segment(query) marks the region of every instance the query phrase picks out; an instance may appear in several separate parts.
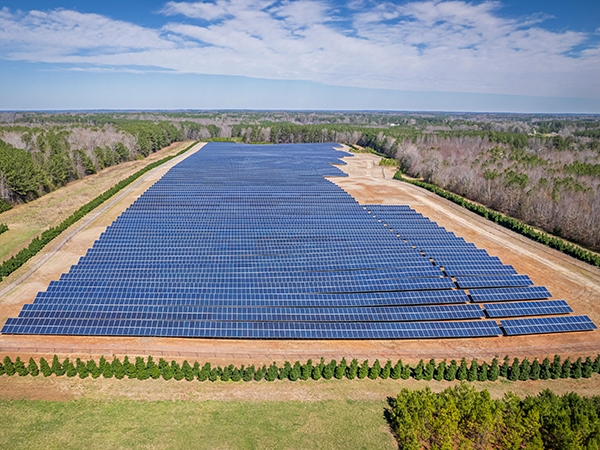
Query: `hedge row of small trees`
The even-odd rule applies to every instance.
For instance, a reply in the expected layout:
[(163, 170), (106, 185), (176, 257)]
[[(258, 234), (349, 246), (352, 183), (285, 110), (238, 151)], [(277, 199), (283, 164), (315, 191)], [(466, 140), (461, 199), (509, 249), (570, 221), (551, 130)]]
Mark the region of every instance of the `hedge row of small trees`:
[(562, 362), (558, 355), (551, 359), (547, 358), (540, 362), (537, 358), (531, 362), (526, 358), (521, 361), (515, 357), (511, 362), (507, 356), (502, 361), (495, 357), (489, 365), (486, 361), (480, 364), (475, 358), (469, 362), (464, 358), (459, 362), (455, 360), (436, 363), (433, 359), (427, 362), (421, 360), (414, 368), (400, 360), (394, 363), (389, 360), (382, 364), (377, 358), (372, 365), (366, 360), (360, 363), (356, 358), (348, 362), (344, 357), (339, 363), (334, 359), (326, 363), (323, 359), (317, 362), (309, 360), (304, 364), (286, 362), (280, 367), (274, 362), (267, 366), (213, 366), (209, 363), (201, 365), (197, 362), (190, 364), (187, 360), (180, 364), (175, 361), (168, 362), (162, 358), (157, 362), (150, 356), (147, 360), (141, 357), (131, 360), (126, 356), (122, 361), (115, 356), (111, 362), (103, 357), (97, 362), (93, 360), (83, 361), (78, 358), (73, 361), (68, 358), (61, 362), (55, 354), (51, 361), (41, 358), (37, 362), (31, 357), (27, 363), (18, 357), (14, 362), (7, 356), (0, 364), (0, 374), (26, 376), (50, 375), (74, 377), (111, 378), (163, 379), (211, 381), (261, 381), (288, 380), (351, 379), (405, 379), (447, 381), (494, 381), (503, 378), (514, 381), (567, 378), (590, 378), (592, 374), (600, 372), (600, 355), (595, 358), (579, 358), (574, 362), (568, 358)]
[(169, 161), (191, 149), (198, 142), (195, 142), (179, 152), (175, 155), (166, 157), (149, 164), (127, 178), (121, 181), (100, 195), (81, 207), (59, 224), (44, 231), (41, 236), (34, 238), (28, 246), (9, 259), (3, 262), (0, 266), (0, 281), (18, 269), (45, 247), (50, 242), (72, 225), (123, 189), (149, 171)]
[(9, 229), (7, 225), (3, 223), (1, 223), (0, 226), (0, 234), (1, 234), (8, 231)]
[(467, 200), (463, 197), (440, 188), (431, 184), (417, 180), (410, 180), (403, 177), (399, 169), (394, 176), (394, 178), (423, 188), (455, 203), (485, 218), (493, 221), (532, 240), (536, 241), (592, 265), (600, 266), (600, 255), (593, 253), (560, 238), (534, 229), (534, 228), (516, 219), (494, 211), (482, 205), (476, 204)]

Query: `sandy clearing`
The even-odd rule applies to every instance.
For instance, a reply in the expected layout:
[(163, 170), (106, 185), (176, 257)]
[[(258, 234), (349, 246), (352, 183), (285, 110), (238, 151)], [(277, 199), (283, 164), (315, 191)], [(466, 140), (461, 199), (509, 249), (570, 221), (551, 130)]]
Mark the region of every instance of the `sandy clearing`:
[[(46, 336), (20, 336), (0, 335), (0, 353), (23, 357), (59, 354), (85, 357), (108, 355), (146, 355), (213, 362), (219, 364), (234, 362), (240, 364), (278, 362), (324, 358), (397, 359), (413, 362), (421, 358), (473, 358), (490, 359), (497, 355), (543, 357), (558, 354), (566, 356), (585, 356), (600, 353), (600, 331), (549, 336), (462, 339), (357, 341), (288, 341), (163, 338), (129, 338)], [(581, 262), (522, 237), (415, 186), (392, 179), (395, 168), (378, 166), (379, 157), (369, 154), (357, 154), (344, 159), (348, 164), (339, 166), (350, 177), (330, 179), (349, 193), (362, 204), (407, 204), (447, 229), (500, 257), (504, 263), (511, 264), (521, 273), (528, 274), (536, 284), (547, 286), (556, 298), (565, 298), (577, 314), (587, 314), (600, 325), (600, 271)], [(38, 291), (44, 290), (52, 279), (56, 279), (81, 257), (104, 229), (175, 162), (162, 166), (115, 205), (80, 231), (25, 282), (2, 298), (0, 305), (0, 324), (9, 316), (17, 316), (22, 304), (32, 302)]]

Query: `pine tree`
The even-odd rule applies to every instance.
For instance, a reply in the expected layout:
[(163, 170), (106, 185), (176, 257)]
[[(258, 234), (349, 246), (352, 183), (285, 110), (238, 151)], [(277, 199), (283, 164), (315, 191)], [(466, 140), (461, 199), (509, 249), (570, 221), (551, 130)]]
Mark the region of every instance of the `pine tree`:
[(571, 374), (571, 364), (570, 359), (571, 358), (567, 357), (563, 364), (560, 376), (560, 378), (567, 379), (565, 378), (570, 378)]
[[(198, 361), (195, 361), (193, 366), (192, 369), (193, 375), (193, 379), (197, 378), (201, 369), (199, 364)], [(147, 364), (150, 364), (150, 361), (151, 357), (149, 357), (149, 363)], [(244, 367), (242, 364), (242, 371)], [(148, 370), (150, 370), (150, 369), (147, 365)]]
[(541, 370), (541, 366), (538, 359), (536, 357), (533, 362), (531, 366), (531, 369), (529, 377), (530, 379), (535, 381), (539, 379), (540, 377)]
[(209, 376), (211, 369), (211, 364), (208, 362), (206, 362), (199, 371), (198, 376), (198, 380), (202, 382), (207, 380)]
[[(136, 357), (135, 364), (131, 364), (128, 374), (129, 379), (136, 378), (139, 380), (145, 380), (149, 378), (149, 374), (147, 368), (145, 360), (141, 357)], [(131, 369), (131, 366), (133, 366), (134, 370)]]
[(220, 377), (221, 381), (226, 382), (230, 380), (232, 376), (234, 367), (234, 365), (224, 366), (220, 374)]
[(361, 365), (358, 372), (358, 377), (359, 379), (363, 379), (367, 377), (369, 373), (369, 367), (368, 360), (365, 360)]
[(80, 358), (76, 358), (76, 366), (77, 372), (80, 378), (83, 379), (87, 378), (89, 375), (89, 371), (86, 365), (82, 362)]
[(101, 356), (99, 360), (98, 366), (100, 373), (103, 373), (105, 368), (105, 366), (107, 363), (107, 362), (104, 356)]
[(453, 359), (450, 364), (447, 368), (446, 370), (445, 377), (446, 381), (453, 381), (456, 379), (456, 375), (458, 370), (457, 362)]
[(307, 364), (302, 365), (300, 378), (305, 381), (312, 377), (312, 373), (313, 367), (311, 358), (305, 363)]
[(174, 371), (172, 365), (168, 363), (165, 360), (165, 364), (162, 368), (161, 373), (162, 378), (167, 381), (173, 378), (174, 376)]
[(524, 381), (529, 380), (530, 378), (531, 366), (527, 358), (524, 358), (520, 366), (520, 371), (519, 380)]
[(237, 382), (241, 381), (242, 375), (241, 370), (235, 367), (231, 370), (231, 380), (235, 382)]
[(265, 375), (265, 380), (271, 382), (278, 378), (277, 377), (279, 373), (279, 370), (277, 365), (274, 361), (269, 367)]
[(389, 378), (392, 370), (392, 364), (391, 360), (388, 359), (385, 365), (382, 369), (380, 374), (380, 378), (385, 380)]
[(481, 366), (480, 369), (478, 376), (478, 380), (483, 382), (484, 381), (488, 381), (489, 374), (488, 371), (488, 366), (487, 362), (484, 361)]
[(368, 377), (373, 380), (378, 379), (381, 371), (381, 367), (380, 363), (378, 359), (376, 359), (371, 368)]
[(571, 378), (578, 379), (582, 377), (582, 366), (583, 366), (581, 357), (580, 359), (579, 357), (573, 366), (573, 369), (571, 374)]
[(337, 367), (337, 361), (335, 360), (331, 360), (324, 368), (323, 373), (323, 377), (328, 380), (332, 379), (334, 377), (335, 371)]
[(98, 378), (101, 374), (101, 372), (100, 368), (95, 362), (93, 359), (91, 359), (87, 361), (87, 369), (89, 373), (94, 379)]
[(520, 373), (520, 366), (518, 358), (514, 358), (514, 359), (509, 371), (508, 378), (511, 381), (516, 381), (519, 379)]
[(265, 379), (267, 371), (267, 369), (265, 365), (263, 365), (263, 366), (256, 370), (255, 376), (254, 377), (254, 381), (258, 381), (257, 382)]
[[(57, 376), (61, 376), (65, 374), (65, 370), (63, 366), (58, 359), (57, 355), (53, 356), (52, 364), (51, 369), (52, 367), (52, 372)], [(5, 365), (6, 367), (6, 363), (5, 361)]]
[(33, 358), (30, 358), (27, 369), (29, 373), (31, 376), (36, 377), (39, 375), (39, 370), (38, 366), (34, 360)]
[[(135, 367), (135, 365), (131, 363), (128, 357), (129, 356), (125, 356), (122, 364), (124, 373), (124, 376), (126, 376), (131, 379), (131, 378), (135, 378), (136, 374)], [(116, 376), (116, 372), (115, 370), (115, 374)]]
[(105, 378), (112, 378), (114, 374), (113, 369), (113, 365), (111, 364), (112, 363), (106, 362), (103, 368), (102, 375)]
[[(173, 377), (176, 381), (180, 381), (184, 379), (184, 373), (180, 365), (174, 360), (171, 361), (171, 366), (173, 370)], [(223, 378), (223, 376), (220, 377)]]
[(488, 375), (488, 380), (491, 381), (497, 381), (499, 377), (499, 367), (498, 358), (495, 357), (492, 361)]
[(509, 365), (509, 360), (508, 356), (505, 356), (503, 363), (500, 367), (499, 374), (499, 376), (504, 378), (508, 378), (510, 366)]
[(476, 381), (478, 378), (479, 366), (477, 360), (473, 359), (467, 375), (467, 380), (473, 382), (471, 381)]
[(253, 380), (256, 373), (255, 366), (253, 365), (249, 365), (245, 370), (242, 379), (245, 382), (249, 382)]
[(194, 372), (192, 367), (187, 360), (184, 360), (183, 364), (182, 365), (182, 372), (184, 377), (186, 381), (193, 381), (195, 377)]
[(288, 377), (290, 381), (296, 381), (300, 378), (301, 372), (301, 364), (297, 360), (289, 373)]
[(411, 365), (406, 364), (402, 366), (400, 377), (401, 379), (406, 380), (410, 378), (411, 376), (412, 370), (410, 366)]
[(413, 378), (416, 380), (421, 380), (423, 379), (424, 365), (422, 358), (414, 369), (413, 374)]
[(457, 372), (456, 377), (459, 381), (463, 381), (467, 379), (468, 373), (468, 366), (465, 358), (462, 358), (461, 361), (459, 368)]
[(435, 371), (434, 378), (437, 381), (441, 381), (445, 379), (446, 367), (446, 362), (445, 360), (441, 362), (440, 362), (437, 367)]
[(540, 375), (540, 379), (542, 380), (546, 380), (550, 378), (551, 378), (551, 372), (552, 368), (551, 365), (550, 360), (546, 357), (543, 362), (541, 368)]
[(52, 373), (52, 369), (45, 358), (41, 357), (43, 358), (40, 358), (40, 370), (44, 377), (49, 377)]
[[(216, 382), (219, 378), (219, 372), (217, 368), (212, 368), (209, 373), (208, 378), (211, 382)], [(163, 371), (163, 378), (165, 378), (165, 374)], [(169, 367), (169, 371), (171, 371), (170, 366)], [(169, 375), (169, 378), (173, 376), (171, 375)]]
[(343, 378), (346, 374), (347, 368), (347, 362), (345, 358), (342, 358), (342, 359), (335, 369), (334, 377), (339, 380)]
[(583, 366), (582, 375), (585, 378), (589, 378), (592, 376), (593, 370), (593, 363), (590, 357), (587, 357)]
[(13, 376), (16, 373), (14, 365), (9, 356), (6, 356), (3, 361), (5, 373), (9, 376)]
[(434, 359), (430, 359), (430, 360), (425, 366), (423, 374), (423, 379), (429, 381), (431, 381), (433, 378), (435, 370), (435, 363)]
[(67, 377), (75, 377), (78, 373), (76, 366), (75, 366), (67, 357), (63, 363), (63, 366), (65, 370), (65, 373)]
[(292, 367), (289, 361), (285, 361), (283, 367), (279, 369), (278, 378), (279, 380), (283, 380), (288, 379), (289, 374), (291, 371)]
[(5, 374), (5, 370), (4, 366), (2, 362), (0, 362), (0, 376), (4, 374)]
[(600, 354), (598, 354), (593, 364), (593, 372), (596, 373), (600, 373)]
[(398, 360), (396, 364), (394, 366), (391, 372), (390, 377), (391, 379), (396, 380), (400, 379), (402, 371), (403, 365), (401, 360)]
[(561, 359), (559, 355), (555, 355), (552, 363), (550, 369), (550, 378), (554, 379), (558, 379), (561, 375), (562, 371), (562, 368)]
[(356, 378), (358, 374), (358, 360), (354, 358), (351, 362), (350, 366), (348, 367), (346, 375), (347, 379), (352, 380)]
[(14, 364), (15, 370), (18, 375), (22, 377), (22, 376), (26, 376), (30, 373), (29, 372), (23, 361), (21, 361), (20, 357), (17, 357)]
[(151, 355), (150, 357), (149, 355), (148, 360), (146, 366), (146, 370), (148, 374), (152, 379), (156, 379), (160, 378), (161, 374), (159, 367), (154, 361)]

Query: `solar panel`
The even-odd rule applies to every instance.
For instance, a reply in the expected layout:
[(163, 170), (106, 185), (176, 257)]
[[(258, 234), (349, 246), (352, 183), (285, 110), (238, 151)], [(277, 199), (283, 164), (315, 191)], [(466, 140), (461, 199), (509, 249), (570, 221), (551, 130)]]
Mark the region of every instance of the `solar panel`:
[(501, 325), (507, 335), (511, 336), (516, 335), (544, 334), (582, 331), (590, 331), (598, 329), (588, 316), (563, 316), (561, 317), (527, 318), (523, 319), (518, 319), (502, 320)]
[(536, 316), (562, 314), (569, 314), (573, 311), (565, 300), (550, 300), (548, 301), (538, 301), (516, 302), (489, 304), (485, 304), (485, 310), (489, 317), (495, 318), (506, 317), (531, 316)]
[(486, 304), (487, 315), (478, 303), (547, 298), (551, 294), (493, 256), (404, 205), (392, 206), (362, 205), (324, 176), (346, 176), (336, 167), (344, 153), (334, 150), (332, 143), (259, 146), (212, 142), (171, 169), (113, 222), (78, 262), (19, 312), (19, 316), (6, 321), (2, 333), (108, 336), (145, 336), (280, 339), (401, 339), (479, 337), (502, 335), (497, 322), (486, 317), (493, 314), (559, 313), (569, 307), (565, 304), (541, 306), (541, 302), (498, 309)]
[(532, 287), (502, 288), (478, 289), (469, 289), (469, 294), (474, 302), (498, 302), (518, 300), (531, 300), (546, 299), (551, 297), (550, 292), (544, 286), (534, 286)]

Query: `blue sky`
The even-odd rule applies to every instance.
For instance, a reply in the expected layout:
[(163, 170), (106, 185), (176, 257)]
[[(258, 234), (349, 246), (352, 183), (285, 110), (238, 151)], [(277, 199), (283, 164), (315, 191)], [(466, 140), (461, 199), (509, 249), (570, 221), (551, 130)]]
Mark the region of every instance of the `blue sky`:
[(216, 0), (204, 2), (166, 1), (115, 1), (37, 0), (0, 1), (0, 110), (61, 109), (342, 109), (600, 113), (600, 1), (594, 0), (565, 2), (552, 0), (507, 1), (364, 1), (339, 2), (315, 0)]

